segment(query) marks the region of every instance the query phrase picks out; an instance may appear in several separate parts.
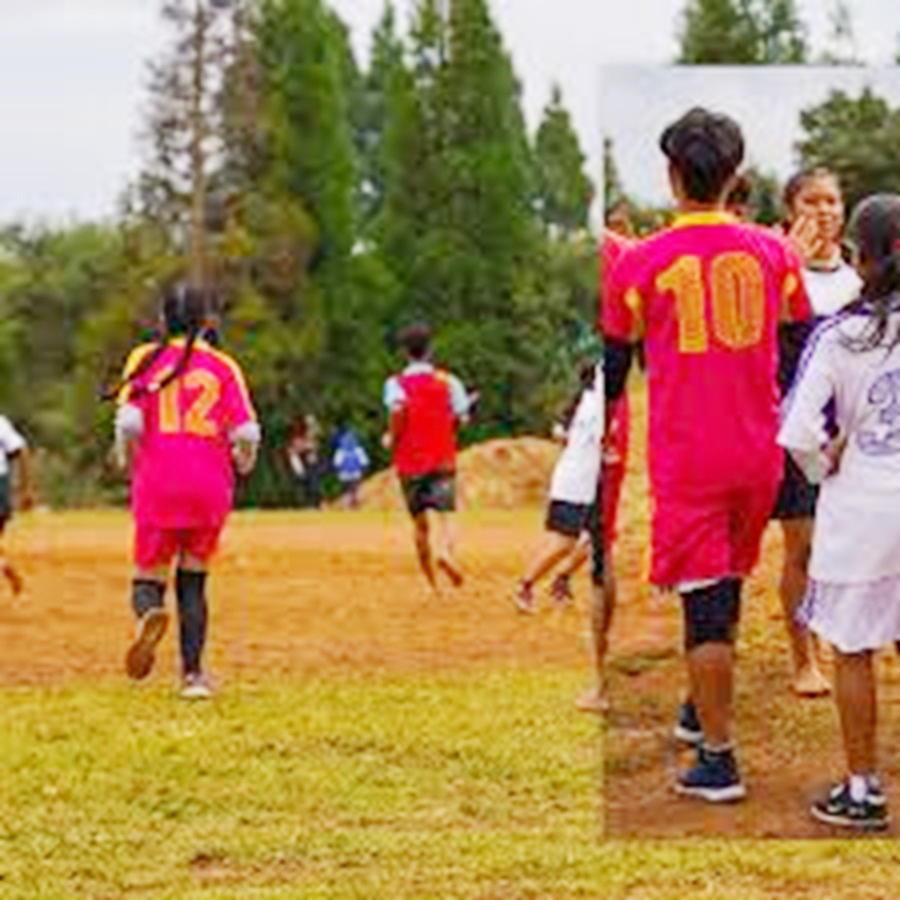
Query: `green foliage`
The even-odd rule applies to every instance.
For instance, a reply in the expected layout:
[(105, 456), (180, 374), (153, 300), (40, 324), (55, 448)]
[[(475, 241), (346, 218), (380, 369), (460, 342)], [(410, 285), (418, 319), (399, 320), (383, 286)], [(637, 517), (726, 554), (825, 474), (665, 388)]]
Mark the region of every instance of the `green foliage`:
[(856, 98), (842, 91), (833, 91), (825, 102), (802, 112), (800, 118), (803, 135), (796, 145), (804, 166), (820, 165), (829, 167), (839, 175), (848, 207), (852, 206), (866, 195), (881, 191), (900, 192), (900, 109), (891, 108), (890, 104), (867, 88)]
[(589, 212), (593, 194), (593, 186), (585, 171), (585, 159), (568, 112), (564, 107), (560, 87), (554, 86), (551, 100), (545, 111), (535, 138), (534, 163), (536, 174), (540, 216), (545, 225), (564, 234), (587, 228)]
[(806, 62), (809, 54), (805, 27), (800, 18), (794, 0), (689, 0), (682, 14), (678, 35), (680, 48), (677, 62), (689, 64), (796, 64)]
[(0, 234), (0, 401), (42, 449), (43, 489), (51, 503), (122, 498), (125, 485), (108, 463), (113, 408), (99, 394), (117, 383), (128, 351), (154, 331), (161, 285), (188, 272), (212, 280), (222, 297), (222, 347), (242, 362), (264, 427), (265, 443), (257, 471), (240, 489), (242, 504), (273, 505), (290, 502), (293, 491), (284, 451), (293, 422), (314, 412), (328, 436), (340, 423), (353, 424), (377, 464), (387, 462), (378, 442), (383, 428), (382, 382), (399, 364), (393, 342), (400, 325), (421, 317), (435, 325), (440, 359), (482, 391), (481, 420), (464, 437), (542, 430), (569, 386), (572, 360), (567, 346), (592, 328), (596, 274), (592, 241), (585, 231), (590, 190), (581, 149), (559, 92), (555, 92), (531, 148), (513, 66), (485, 0), (418, 0), (407, 39), (400, 39), (390, 3), (374, 35), (370, 66), (359, 71), (345, 27), (322, 0), (165, 0), (160, 6), (172, 40), (152, 68), (144, 171), (124, 195), (118, 223), (53, 229), (10, 228)]

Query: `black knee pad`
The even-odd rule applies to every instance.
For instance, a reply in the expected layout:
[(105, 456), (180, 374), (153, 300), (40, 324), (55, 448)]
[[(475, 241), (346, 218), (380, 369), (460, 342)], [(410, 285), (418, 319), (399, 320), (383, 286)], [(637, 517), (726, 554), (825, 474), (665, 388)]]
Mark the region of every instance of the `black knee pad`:
[(682, 594), (685, 628), (685, 648), (689, 651), (700, 645), (708, 643), (719, 643), (734, 644), (737, 634), (737, 627), (740, 617), (741, 581), (737, 579), (724, 579), (713, 585)]

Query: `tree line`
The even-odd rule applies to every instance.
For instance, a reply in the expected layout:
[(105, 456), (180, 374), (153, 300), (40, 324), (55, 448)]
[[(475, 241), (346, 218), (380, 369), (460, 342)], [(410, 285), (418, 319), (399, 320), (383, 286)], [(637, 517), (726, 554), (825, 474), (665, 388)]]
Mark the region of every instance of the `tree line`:
[(243, 493), (244, 503), (277, 504), (291, 500), (291, 484), (283, 453), (292, 422), (311, 412), (329, 429), (352, 424), (376, 457), (384, 421), (380, 393), (385, 376), (398, 365), (394, 336), (408, 322), (426, 318), (436, 330), (436, 355), (480, 393), (479, 415), (465, 439), (541, 429), (569, 389), (576, 355), (590, 334), (595, 311), (595, 248), (587, 228), (593, 188), (585, 170), (585, 158), (559, 89), (554, 89), (535, 134), (526, 128), (517, 73), (485, 0), (418, 0), (403, 35), (389, 2), (373, 35), (370, 60), (363, 69), (353, 55), (346, 26), (323, 0), (164, 0), (160, 9), (170, 37), (166, 51), (150, 67), (142, 173), (123, 195), (115, 223), (52, 228), (10, 225), (0, 232), (0, 405), (22, 423), (40, 449), (43, 492), (54, 502), (88, 502), (120, 496), (123, 487), (107, 462), (112, 410), (98, 399), (103, 386), (113, 383), (130, 345), (154, 328), (159, 287), (178, 273), (216, 285), (221, 295), (222, 344), (244, 364), (267, 436), (262, 463)]
[[(159, 58), (150, 61), (140, 176), (123, 192), (114, 221), (49, 227), (11, 223), (0, 229), (0, 408), (20, 422), (40, 452), (43, 496), (55, 504), (122, 499), (123, 484), (107, 460), (113, 410), (99, 399), (138, 336), (153, 333), (159, 287), (178, 273), (216, 284), (222, 296), (222, 343), (246, 368), (267, 436), (262, 464), (242, 493), (243, 503), (289, 503), (292, 487), (283, 452), (293, 421), (313, 412), (327, 430), (351, 423), (380, 464), (381, 386), (398, 361), (394, 339), (402, 325), (424, 317), (436, 328), (436, 355), (481, 393), (479, 412), (464, 441), (543, 430), (572, 387), (576, 358), (592, 350), (596, 305), (595, 237), (589, 228), (593, 189), (583, 151), (559, 88), (553, 90), (534, 132), (525, 125), (519, 79), (487, 0), (414, 0), (409, 22), (400, 22), (389, 1), (373, 33), (369, 58), (362, 66), (352, 51), (347, 27), (324, 0), (160, 0), (170, 40)], [(814, 56), (792, 0), (688, 0), (676, 24), (679, 63), (757, 63), (858, 62), (849, 11), (843, 2), (834, 4), (834, 36), (824, 56)], [(857, 98), (837, 94), (802, 115), (802, 160), (831, 165), (841, 174), (851, 200), (870, 190), (892, 188), (900, 168), (900, 112), (869, 91)], [(605, 206), (624, 193), (609, 147), (603, 172)]]

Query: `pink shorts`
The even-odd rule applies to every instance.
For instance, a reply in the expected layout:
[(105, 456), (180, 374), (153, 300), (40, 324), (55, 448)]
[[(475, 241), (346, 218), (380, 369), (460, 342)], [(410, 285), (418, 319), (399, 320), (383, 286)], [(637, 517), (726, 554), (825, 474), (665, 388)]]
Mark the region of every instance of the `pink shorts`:
[(176, 556), (188, 555), (205, 562), (211, 559), (217, 548), (224, 523), (214, 526), (190, 528), (168, 528), (137, 522), (135, 530), (134, 555), (136, 566), (141, 569), (152, 569), (169, 565)]
[(767, 483), (756, 484), (749, 488), (724, 490), (719, 496), (706, 492), (703, 497), (663, 496), (655, 497), (652, 518), (652, 551), (651, 582), (663, 588), (674, 588), (683, 583), (729, 577), (745, 577), (751, 573), (759, 558), (763, 536), (779, 486), (778, 478), (773, 478)]

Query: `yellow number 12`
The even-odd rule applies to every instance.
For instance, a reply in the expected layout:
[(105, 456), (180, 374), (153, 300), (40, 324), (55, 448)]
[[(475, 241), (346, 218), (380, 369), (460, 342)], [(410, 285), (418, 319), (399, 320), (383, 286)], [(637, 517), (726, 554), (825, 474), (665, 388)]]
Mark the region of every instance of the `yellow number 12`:
[(709, 286), (705, 284), (702, 257), (689, 255), (680, 257), (656, 278), (656, 289), (663, 293), (670, 292), (674, 295), (679, 331), (679, 352), (689, 354), (705, 353), (709, 346), (709, 333), (706, 311), (708, 296), (710, 301), (713, 332), (720, 343), (731, 349), (738, 350), (755, 346), (763, 339), (766, 301), (764, 275), (759, 261), (747, 252), (730, 252), (713, 257), (709, 267)]

